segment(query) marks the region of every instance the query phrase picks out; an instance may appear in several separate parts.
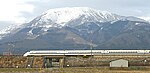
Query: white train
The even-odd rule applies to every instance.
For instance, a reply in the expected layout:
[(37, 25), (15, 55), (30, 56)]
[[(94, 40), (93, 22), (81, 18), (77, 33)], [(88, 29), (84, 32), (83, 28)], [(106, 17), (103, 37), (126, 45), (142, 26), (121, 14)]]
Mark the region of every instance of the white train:
[(39, 50), (35, 51), (31, 51), (27, 52), (22, 56), (51, 56), (54, 55), (52, 56), (59, 55), (94, 55), (109, 54), (150, 54), (150, 50)]

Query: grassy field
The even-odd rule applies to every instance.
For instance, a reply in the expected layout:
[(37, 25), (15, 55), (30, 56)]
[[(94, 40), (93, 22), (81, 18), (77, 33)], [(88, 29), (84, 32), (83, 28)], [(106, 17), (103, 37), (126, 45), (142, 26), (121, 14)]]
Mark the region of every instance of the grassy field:
[(0, 73), (37, 73), (41, 71), (43, 69), (31, 68), (0, 68)]
[(111, 69), (107, 67), (99, 68), (85, 68), (81, 67), (83, 68), (49, 68), (45, 69), (33, 68), (29, 69), (25, 68), (17, 68), (19, 69), (15, 68), (0, 68), (0, 73), (150, 73), (150, 68), (140, 67), (130, 67), (126, 69), (121, 69), (115, 70), (117, 69)]

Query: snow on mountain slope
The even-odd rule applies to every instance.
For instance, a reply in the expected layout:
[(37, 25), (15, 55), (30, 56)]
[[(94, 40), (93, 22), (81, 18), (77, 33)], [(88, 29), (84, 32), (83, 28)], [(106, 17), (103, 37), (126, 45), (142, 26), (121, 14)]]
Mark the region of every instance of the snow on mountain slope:
[(6, 35), (11, 33), (12, 34), (13, 34), (15, 30), (15, 33), (17, 29), (23, 27), (24, 24), (13, 24), (9, 26), (2, 30), (0, 30), (0, 39), (1, 39), (6, 36)]
[(80, 20), (81, 23), (88, 22), (103, 22), (114, 21), (123, 20), (138, 21), (142, 21), (146, 22), (142, 19), (138, 18), (129, 16), (130, 17), (122, 16), (115, 14), (105, 11), (102, 11), (86, 7), (67, 7), (65, 8), (61, 8), (51, 9), (43, 13), (42, 14), (42, 15), (34, 19), (30, 25), (28, 26), (33, 27), (43, 27), (47, 28), (54, 27), (58, 27), (60, 28), (64, 26), (70, 26), (65, 24), (69, 23), (68, 22), (76, 20), (80, 18), (83, 18), (81, 19)]
[(145, 20), (149, 22), (150, 22), (150, 17), (138, 17)]
[(44, 13), (43, 12), (44, 16), (42, 17), (43, 21), (45, 19), (46, 20), (50, 18), (51, 20), (58, 24), (69, 22), (69, 21), (77, 18), (84, 15), (86, 17), (93, 17), (94, 19), (93, 20), (101, 21), (101, 22), (114, 20), (118, 18), (119, 17), (117, 17), (112, 14), (108, 12), (101, 12), (97, 10), (89, 8), (83, 7), (76, 7), (72, 8), (63, 8), (55, 9), (51, 9)]

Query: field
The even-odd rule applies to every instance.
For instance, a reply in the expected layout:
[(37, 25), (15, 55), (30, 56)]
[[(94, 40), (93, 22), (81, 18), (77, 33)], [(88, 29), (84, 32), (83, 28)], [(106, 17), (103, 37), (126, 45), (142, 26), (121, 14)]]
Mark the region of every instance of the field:
[[(92, 56), (66, 56), (64, 60), (64, 66), (59, 66), (59, 62), (61, 65), (61, 60), (57, 60), (57, 55), (55, 60), (55, 57), (47, 56), (46, 59), (49, 59), (54, 58), (52, 64), (53, 65), (49, 68), (45, 67), (44, 69), (43, 65), (46, 65), (42, 63), (45, 61), (45, 57), (31, 57), (13, 56), (0, 56), (0, 73), (150, 73), (150, 57), (149, 53), (148, 55), (143, 54), (145, 55), (140, 54), (142, 55), (99, 55), (91, 57)], [(118, 60), (116, 59), (124, 59), (129, 61), (129, 67), (127, 68), (109, 68), (109, 65), (110, 61), (114, 60)], [(30, 65), (29, 67), (27, 66)], [(67, 66), (68, 65), (70, 66)]]
[(90, 68), (82, 67), (76, 67), (72, 68), (48, 68), (44, 69), (36, 68), (17, 68), (19, 69), (15, 68), (0, 68), (0, 73), (150, 73), (150, 68), (146, 67), (130, 67), (126, 69), (116, 69), (118, 70), (114, 69), (111, 69), (107, 67), (101, 67), (97, 68), (93, 67), (94, 68), (90, 67), (92, 68), (88, 67)]

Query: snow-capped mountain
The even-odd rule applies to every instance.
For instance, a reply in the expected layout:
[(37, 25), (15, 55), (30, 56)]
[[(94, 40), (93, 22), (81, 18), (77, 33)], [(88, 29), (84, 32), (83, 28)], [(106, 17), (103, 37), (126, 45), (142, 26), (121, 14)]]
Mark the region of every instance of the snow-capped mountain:
[(131, 16), (123, 16), (112, 13), (106, 11), (102, 11), (90, 8), (84, 7), (72, 7), (70, 8), (63, 8), (51, 9), (43, 13), (34, 19), (30, 22), (19, 26), (12, 26), (0, 32), (4, 34), (2, 34), (0, 42), (0, 51), (4, 51), (3, 47), (4, 48), (7, 48), (10, 43), (14, 45), (15, 52), (20, 51), (21, 54), (21, 52), (33, 49), (83, 49), (87, 49), (91, 46), (95, 48), (96, 49), (120, 49), (124, 48), (131, 49), (147, 48), (150, 47), (146, 44), (150, 44), (150, 39), (149, 41), (150, 35), (150, 24), (146, 21), (142, 19)]
[[(71, 26), (69, 27), (76, 26), (77, 26), (86, 22), (114, 22), (120, 20), (125, 21), (123, 20), (138, 21), (144, 21), (144, 20), (139, 18), (133, 17), (130, 16), (130, 17), (121, 16), (116, 14), (105, 11), (102, 11), (86, 7), (68, 7), (64, 8), (61, 8), (51, 9), (45, 12), (44, 12), (39, 16), (33, 20), (27, 25), (26, 25), (23, 27), (20, 25), (12, 25), (3, 30), (0, 31), (0, 35), (3, 35), (9, 33), (14, 30), (15, 30), (21, 26), (22, 28), (26, 27), (41, 27), (45, 28), (45, 30), (51, 27), (56, 27), (60, 28), (66, 26)], [(70, 24), (70, 22), (75, 22), (75, 20), (79, 20), (77, 24), (73, 25)]]

